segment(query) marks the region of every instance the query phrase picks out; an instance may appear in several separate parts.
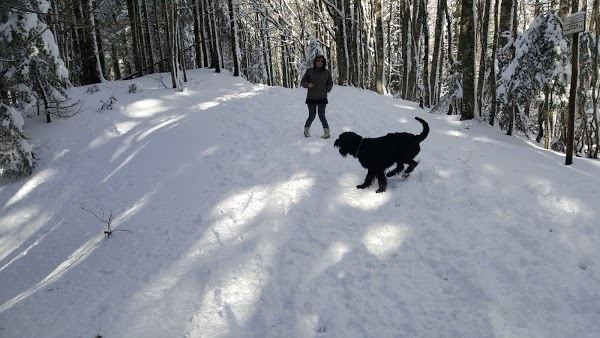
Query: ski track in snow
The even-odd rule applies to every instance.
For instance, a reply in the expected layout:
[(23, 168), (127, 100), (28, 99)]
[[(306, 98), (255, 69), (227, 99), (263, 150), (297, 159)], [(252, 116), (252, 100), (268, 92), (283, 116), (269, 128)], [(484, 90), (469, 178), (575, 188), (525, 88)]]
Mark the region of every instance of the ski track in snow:
[[(41, 157), (39, 168), (31, 178), (3, 186), (0, 228), (0, 337), (50, 336), (57, 337), (228, 337), (593, 337), (600, 329), (600, 276), (597, 271), (598, 244), (597, 215), (593, 200), (598, 200), (599, 167), (584, 161), (574, 169), (562, 167), (560, 155), (536, 149), (520, 139), (504, 137), (484, 124), (459, 122), (455, 116), (430, 115), (410, 103), (351, 88), (334, 87), (327, 110), (333, 138), (323, 141), (319, 119), (314, 120), (309, 139), (301, 135), (307, 113), (302, 89), (269, 88), (205, 71), (192, 72), (185, 92), (161, 89), (151, 77), (142, 78), (144, 92), (126, 95), (127, 83), (106, 82), (102, 91), (87, 97), (88, 112), (50, 125), (33, 124), (30, 128)], [(366, 173), (355, 158), (341, 158), (332, 143), (340, 132), (350, 129), (368, 138), (395, 131), (421, 132), (414, 115), (429, 121), (432, 130), (422, 146), (418, 167), (409, 178), (391, 177), (386, 194), (356, 189)], [(103, 224), (79, 207), (83, 203), (91, 211), (113, 213), (116, 231), (109, 239), (102, 239)], [(95, 112), (99, 100), (114, 92), (120, 100), (113, 111)], [(77, 134), (58, 134), (54, 128)]]

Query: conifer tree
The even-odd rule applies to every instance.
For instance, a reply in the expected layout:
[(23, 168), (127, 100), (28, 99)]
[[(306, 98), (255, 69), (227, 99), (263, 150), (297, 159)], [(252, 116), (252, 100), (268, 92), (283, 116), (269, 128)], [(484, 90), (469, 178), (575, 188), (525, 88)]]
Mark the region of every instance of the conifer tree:
[(65, 92), (68, 80), (68, 73), (61, 58), (53, 35), (46, 24), (40, 20), (38, 13), (46, 13), (50, 6), (46, 0), (20, 0), (12, 3), (11, 7), (5, 8), (0, 14), (0, 68), (0, 132), (1, 136), (0, 147), (0, 176), (20, 177), (31, 174), (35, 164), (31, 149), (23, 133), (23, 115), (31, 115), (42, 106), (45, 111), (47, 121), (50, 122), (50, 110), (56, 110), (65, 99)]
[(34, 169), (35, 163), (32, 152), (32, 148), (26, 139), (23, 132), (23, 117), (13, 108), (0, 103), (0, 178), (16, 178), (30, 175)]
[[(526, 31), (515, 40), (515, 57), (507, 66), (502, 73), (497, 92), (500, 103), (505, 106), (510, 106), (514, 104), (523, 106), (528, 103), (540, 103), (539, 100), (544, 97), (544, 93), (553, 92), (554, 101), (565, 101), (565, 96), (567, 84), (568, 47), (563, 35), (560, 20), (554, 12), (547, 12), (538, 16)], [(507, 112), (503, 112), (500, 117), (501, 125), (507, 126), (509, 116)], [(526, 116), (516, 116), (517, 122), (526, 120)], [(517, 123), (520, 130), (525, 132), (525, 125)]]

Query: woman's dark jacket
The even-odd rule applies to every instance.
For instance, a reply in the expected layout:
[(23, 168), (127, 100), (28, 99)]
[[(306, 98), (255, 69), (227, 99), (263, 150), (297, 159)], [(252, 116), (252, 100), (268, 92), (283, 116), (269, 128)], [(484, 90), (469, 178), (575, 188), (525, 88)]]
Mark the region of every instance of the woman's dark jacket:
[[(322, 68), (317, 68), (315, 63), (313, 64), (313, 68), (308, 69), (305, 73), (301, 81), (301, 86), (308, 89), (305, 103), (308, 104), (328, 104), (327, 95), (331, 90), (333, 86), (332, 76), (328, 69), (324, 68), (326, 64), (324, 60)], [(308, 88), (307, 86), (308, 83), (313, 83), (313, 88)]]

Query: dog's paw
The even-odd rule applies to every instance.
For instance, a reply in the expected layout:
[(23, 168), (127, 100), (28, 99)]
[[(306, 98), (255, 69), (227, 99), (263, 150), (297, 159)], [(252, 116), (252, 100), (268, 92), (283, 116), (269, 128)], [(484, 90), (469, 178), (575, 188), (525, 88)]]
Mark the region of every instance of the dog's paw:
[(389, 171), (391, 172), (386, 173), (386, 177), (392, 177), (396, 175), (397, 174), (393, 171)]
[(368, 187), (368, 185), (362, 184), (361, 185), (357, 185), (356, 188), (359, 189), (364, 189)]
[(410, 173), (403, 173), (402, 176), (402, 178), (406, 179), (407, 178), (410, 176)]
[(382, 193), (386, 191), (386, 189), (380, 188), (376, 190), (376, 193)]

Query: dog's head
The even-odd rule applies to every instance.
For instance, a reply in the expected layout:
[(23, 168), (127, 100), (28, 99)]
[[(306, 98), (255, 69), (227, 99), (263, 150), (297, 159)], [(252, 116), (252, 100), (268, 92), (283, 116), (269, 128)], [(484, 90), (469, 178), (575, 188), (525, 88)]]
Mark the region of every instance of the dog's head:
[(341, 156), (345, 157), (349, 154), (355, 157), (362, 138), (361, 136), (353, 132), (345, 132), (341, 133), (334, 143), (334, 147), (338, 148), (338, 150)]

